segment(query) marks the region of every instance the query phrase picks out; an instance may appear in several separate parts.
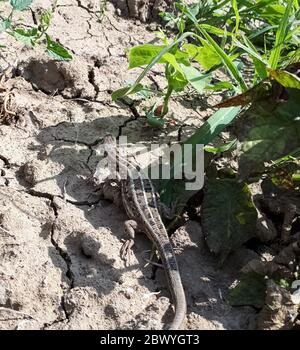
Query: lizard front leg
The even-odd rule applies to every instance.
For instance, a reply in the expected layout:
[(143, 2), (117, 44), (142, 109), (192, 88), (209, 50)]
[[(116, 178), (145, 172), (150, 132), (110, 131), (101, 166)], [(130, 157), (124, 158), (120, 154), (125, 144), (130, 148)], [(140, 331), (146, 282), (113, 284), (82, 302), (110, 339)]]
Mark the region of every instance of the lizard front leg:
[(120, 255), (121, 255), (121, 259), (125, 261), (125, 265), (128, 266), (130, 265), (130, 260), (131, 250), (134, 244), (135, 232), (137, 228), (137, 222), (133, 220), (126, 220), (124, 223), (124, 231), (125, 233), (129, 238), (126, 240), (121, 248)]

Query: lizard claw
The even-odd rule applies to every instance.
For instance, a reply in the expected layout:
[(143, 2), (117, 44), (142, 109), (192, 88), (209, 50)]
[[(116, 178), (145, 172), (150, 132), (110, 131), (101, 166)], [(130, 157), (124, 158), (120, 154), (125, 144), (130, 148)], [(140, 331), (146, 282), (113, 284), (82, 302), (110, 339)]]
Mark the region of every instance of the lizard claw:
[(125, 266), (129, 266), (130, 264), (131, 248), (132, 248), (134, 244), (134, 240), (133, 239), (129, 239), (125, 241), (121, 248), (120, 253), (121, 259), (125, 261)]

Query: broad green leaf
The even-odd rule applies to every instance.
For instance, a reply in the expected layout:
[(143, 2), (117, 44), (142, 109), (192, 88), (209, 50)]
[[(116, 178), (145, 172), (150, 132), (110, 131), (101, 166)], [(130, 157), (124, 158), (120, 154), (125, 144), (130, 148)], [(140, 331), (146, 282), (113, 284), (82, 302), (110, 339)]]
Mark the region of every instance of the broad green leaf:
[[(128, 91), (133, 87), (131, 85), (117, 90), (116, 90), (112, 93), (112, 97), (113, 101), (115, 101), (122, 97), (126, 95)], [(137, 84), (134, 88), (135, 89), (131, 90), (131, 94), (137, 93), (143, 90), (144, 88), (145, 87), (141, 84)]]
[(183, 72), (179, 64), (176, 59), (175, 55), (174, 55), (170, 53), (166, 53), (163, 57), (163, 59), (167, 62), (177, 71), (183, 75)]
[(282, 70), (278, 70), (268, 69), (269, 74), (277, 81), (282, 85), (287, 88), (291, 88), (300, 89), (300, 79), (298, 76), (287, 71)]
[(55, 59), (60, 60), (68, 60), (72, 59), (72, 55), (61, 45), (58, 43), (52, 40), (49, 35), (46, 34), (47, 44), (46, 51), (49, 55)]
[(206, 237), (206, 241), (210, 250), (219, 256), (223, 262), (230, 252), (238, 248), (255, 235), (255, 229), (257, 218), (257, 212), (253, 204), (251, 194), (245, 182), (241, 183), (234, 179), (210, 179), (206, 184), (204, 191), (204, 197), (202, 207), (202, 225), (203, 231)]
[(122, 95), (123, 96), (131, 94), (132, 90), (139, 84), (140, 84), (143, 79), (150, 71), (155, 64), (158, 63), (163, 56), (170, 51), (177, 45), (183, 41), (188, 37), (194, 37), (195, 35), (194, 33), (190, 32), (185, 32), (177, 39), (160, 51), (158, 55), (154, 57), (151, 61), (145, 68), (143, 71), (136, 80), (129, 90), (127, 90), (126, 94)]
[(22, 11), (28, 8), (32, 4), (33, 0), (10, 0), (10, 3), (12, 7), (16, 10)]
[(174, 72), (176, 73), (168, 74), (166, 74), (166, 77), (168, 81), (168, 85), (174, 90), (177, 92), (183, 91), (186, 86), (187, 86), (188, 82), (188, 80), (186, 79), (184, 74), (178, 71)]
[(287, 3), (287, 7), (286, 5), (285, 11), (281, 19), (276, 35), (275, 43), (270, 55), (269, 62), (271, 68), (276, 69), (278, 65), (281, 53), (282, 50), (285, 44), (285, 40), (288, 30), (288, 28), (290, 12), (292, 8), (293, 4), (293, 0), (288, 0)]
[(245, 275), (241, 278), (239, 282), (234, 288), (230, 290), (229, 299), (229, 303), (233, 306), (252, 306), (258, 308), (262, 308), (264, 304), (265, 300), (266, 288), (266, 281), (264, 278), (264, 276), (254, 272), (250, 272)]
[[(166, 46), (162, 46), (147, 44), (136, 46), (129, 50), (128, 59), (129, 57), (129, 69), (131, 69), (145, 65), (149, 64)], [(167, 53), (160, 58), (157, 63), (164, 63), (168, 62), (174, 64), (174, 58), (176, 62), (187, 62), (188, 59), (188, 55), (180, 50), (176, 50), (175, 54)]]
[(287, 101), (276, 103), (269, 100), (262, 102), (258, 102), (249, 109), (244, 115), (241, 122), (237, 127), (236, 131), (240, 142), (242, 142), (242, 152), (239, 162), (239, 171), (242, 177), (246, 178), (248, 175), (264, 172), (265, 167), (264, 163), (269, 161), (278, 159), (293, 151), (299, 147), (300, 141), (300, 91), (297, 89), (287, 89), (288, 97)]
[(195, 68), (191, 66), (186, 66), (182, 64), (181, 63), (181, 67), (186, 78), (189, 82), (198, 92), (202, 92), (207, 85), (211, 80), (211, 78), (212, 78), (210, 74), (203, 74)]
[(31, 29), (27, 29), (15, 28), (12, 32), (11, 34), (18, 40), (29, 46), (33, 46), (35, 45), (35, 41), (37, 38), (38, 32), (36, 28)]
[(187, 44), (183, 45), (183, 47), (187, 52), (190, 58), (196, 61), (206, 70), (208, 70), (215, 66), (219, 65), (222, 61), (218, 54), (217, 54), (213, 48), (204, 41), (203, 42), (203, 46), (198, 46), (191, 44)]

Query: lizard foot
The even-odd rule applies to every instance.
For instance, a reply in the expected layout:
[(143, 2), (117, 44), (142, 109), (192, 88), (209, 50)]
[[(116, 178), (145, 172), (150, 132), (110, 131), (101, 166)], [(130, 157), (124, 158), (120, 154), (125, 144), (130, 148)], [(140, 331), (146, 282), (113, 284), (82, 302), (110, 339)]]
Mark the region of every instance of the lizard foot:
[(129, 267), (130, 263), (131, 250), (134, 244), (135, 230), (137, 229), (137, 225), (136, 221), (132, 220), (126, 220), (124, 224), (124, 230), (126, 235), (129, 236), (129, 239), (125, 241), (120, 251), (121, 259), (125, 261), (125, 265)]
[(121, 248), (120, 253), (121, 259), (125, 261), (125, 266), (130, 266), (131, 259), (130, 259), (132, 251), (133, 250), (131, 250), (134, 244), (134, 240), (133, 239), (129, 239), (125, 241)]

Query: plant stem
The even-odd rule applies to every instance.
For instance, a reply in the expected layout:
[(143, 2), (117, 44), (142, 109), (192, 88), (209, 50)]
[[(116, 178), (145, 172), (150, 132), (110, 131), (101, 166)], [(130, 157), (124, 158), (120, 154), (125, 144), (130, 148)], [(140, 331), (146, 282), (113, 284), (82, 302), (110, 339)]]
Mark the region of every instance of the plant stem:
[(169, 85), (168, 84), (168, 88), (166, 93), (164, 99), (163, 107), (161, 116), (163, 117), (166, 113), (167, 115), (168, 110), (168, 106), (171, 95), (173, 91), (173, 87)]

